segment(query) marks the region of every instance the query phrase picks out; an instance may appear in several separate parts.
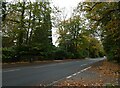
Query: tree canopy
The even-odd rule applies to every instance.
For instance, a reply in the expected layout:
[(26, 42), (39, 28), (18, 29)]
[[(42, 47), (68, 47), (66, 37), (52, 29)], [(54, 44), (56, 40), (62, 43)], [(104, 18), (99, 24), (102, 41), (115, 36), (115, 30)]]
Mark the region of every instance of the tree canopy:
[[(21, 56), (25, 56), (44, 56), (45, 58), (44, 52), (46, 52), (46, 55), (52, 45), (52, 34), (51, 28), (52, 30), (51, 16), (50, 18), (51, 10), (50, 3), (48, 2), (15, 2), (17, 3), (2, 2), (3, 7), (2, 12), (3, 10), (2, 19), (2, 26), (3, 38), (2, 36), (3, 42), (3, 60), (4, 62), (4, 57), (6, 57), (6, 55), (4, 55), (4, 52), (8, 53), (9, 51), (10, 50), (6, 51), (6, 48), (10, 48), (11, 47), (16, 53), (14, 56), (13, 54), (11, 58), (15, 58), (15, 56), (20, 59), (21, 58), (25, 58)], [(12, 52), (13, 51), (9, 52), (12, 53)], [(29, 58), (31, 57), (27, 57)]]
[(89, 20), (90, 18), (90, 20), (92, 24), (92, 28), (90, 29), (97, 31), (98, 31), (98, 33), (102, 41), (104, 48), (104, 49), (109, 60), (117, 60), (117, 62), (120, 62), (120, 53), (119, 55), (120, 49), (120, 30), (119, 32), (120, 26), (119, 27), (120, 21), (120, 2), (91, 2), (93, 3), (87, 2), (89, 3), (83, 3), (85, 4), (84, 7), (84, 12), (85, 10), (87, 14), (86, 15)]

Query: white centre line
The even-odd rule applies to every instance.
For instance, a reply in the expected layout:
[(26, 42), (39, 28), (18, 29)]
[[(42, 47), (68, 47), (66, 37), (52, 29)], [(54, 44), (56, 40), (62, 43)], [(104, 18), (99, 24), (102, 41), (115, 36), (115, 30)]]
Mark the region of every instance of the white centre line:
[(8, 72), (17, 71), (21, 69), (15, 69), (11, 70), (3, 71), (4, 72)]
[(77, 75), (77, 73), (74, 73), (73, 76)]
[(67, 76), (69, 77), (65, 77), (68, 79), (72, 77), (73, 76)]
[(80, 66), (84, 66), (88, 64), (83, 64)]
[(65, 78), (67, 78), (68, 79), (76, 75), (81, 73), (82, 72), (86, 71), (87, 69), (92, 68), (90, 67), (92, 66), (88, 67), (78, 72), (71, 75)]
[[(85, 71), (90, 68), (92, 68), (90, 67), (92, 66), (88, 67), (78, 72), (71, 75), (65, 78), (67, 78), (67, 79), (71, 78), (71, 77), (81, 73), (84, 71)], [(53, 82), (47, 85), (48, 86), (54, 85), (56, 83), (62, 80), (64, 80), (64, 78), (58, 80), (57, 81), (53, 81)]]
[(80, 72), (77, 72), (78, 75)]
[(89, 67), (84, 69), (79, 72), (81, 72), (85, 71), (90, 68), (91, 68), (91, 66)]

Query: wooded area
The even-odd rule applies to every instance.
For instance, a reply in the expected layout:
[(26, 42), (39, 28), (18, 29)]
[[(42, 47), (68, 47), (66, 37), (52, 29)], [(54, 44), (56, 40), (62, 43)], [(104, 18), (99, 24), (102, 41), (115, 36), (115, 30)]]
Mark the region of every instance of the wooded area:
[[(44, 60), (65, 59), (83, 59), (87, 57), (89, 57), (93, 58), (107, 56), (108, 61), (109, 60), (114, 60), (118, 62), (119, 64), (120, 60), (120, 27), (120, 2), (80, 2), (77, 7), (73, 9), (73, 11), (72, 16), (68, 19), (67, 20), (63, 13), (58, 7), (51, 8), (53, 7), (50, 6), (50, 2), (26, 2), (23, 0), (23, 2), (17, 2), (13, 3), (7, 2), (2, 2), (2, 61), (5, 62), (10, 62), (31, 61), (29, 62), (40, 60)], [(56, 32), (59, 36), (58, 41), (57, 39), (58, 46), (54, 46), (52, 42), (52, 29), (57, 27)], [(61, 16), (62, 14), (62, 18), (61, 20)]]

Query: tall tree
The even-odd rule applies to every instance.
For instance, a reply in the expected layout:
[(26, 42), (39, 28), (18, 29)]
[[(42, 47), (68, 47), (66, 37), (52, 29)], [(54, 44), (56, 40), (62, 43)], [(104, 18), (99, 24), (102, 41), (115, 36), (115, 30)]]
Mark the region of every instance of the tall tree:
[(84, 3), (85, 5), (84, 9), (87, 13), (88, 18), (92, 21), (93, 27), (91, 28), (96, 30), (94, 31), (98, 30), (101, 31), (101, 35), (103, 42), (104, 48), (106, 52), (106, 54), (109, 60), (113, 60), (111, 59), (118, 61), (116, 62), (120, 62), (120, 56), (119, 51), (120, 53), (120, 46), (119, 48), (120, 42), (119, 43), (120, 39), (120, 33), (119, 29), (120, 19), (119, 14), (120, 16), (120, 11), (119, 4), (120, 2), (91, 2), (87, 3)]
[[(26, 2), (23, 0), (23, 2), (19, 2), (17, 1), (13, 3), (12, 2), (4, 3), (3, 6), (4, 6), (2, 18), (5, 18), (2, 20), (2, 24), (3, 36), (2, 34), (3, 40), (3, 47), (7, 47), (8, 48), (12, 47), (16, 47), (17, 53), (17, 55), (22, 56), (27, 53), (30, 54), (29, 52), (37, 53), (41, 53), (39, 51), (35, 51), (36, 50), (35, 48), (37, 47), (37, 50), (42, 50), (43, 54), (48, 53), (46, 52), (50, 50), (46, 50), (52, 46), (52, 33), (51, 28), (52, 30), (51, 14), (51, 10), (50, 3), (48, 2), (35, 2), (29, 1), (31, 2)], [(35, 52), (33, 52), (34, 50)], [(21, 55), (22, 53), (23, 55)]]

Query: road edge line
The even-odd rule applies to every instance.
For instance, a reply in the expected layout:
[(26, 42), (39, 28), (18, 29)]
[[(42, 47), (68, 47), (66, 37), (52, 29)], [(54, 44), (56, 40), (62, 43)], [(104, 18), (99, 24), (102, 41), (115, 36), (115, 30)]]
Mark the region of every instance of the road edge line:
[(81, 73), (91, 68), (91, 66), (88, 67), (83, 69), (78, 72), (75, 73), (64, 78), (54, 81), (51, 83), (46, 86), (51, 86), (56, 83), (64, 79), (68, 79)]

